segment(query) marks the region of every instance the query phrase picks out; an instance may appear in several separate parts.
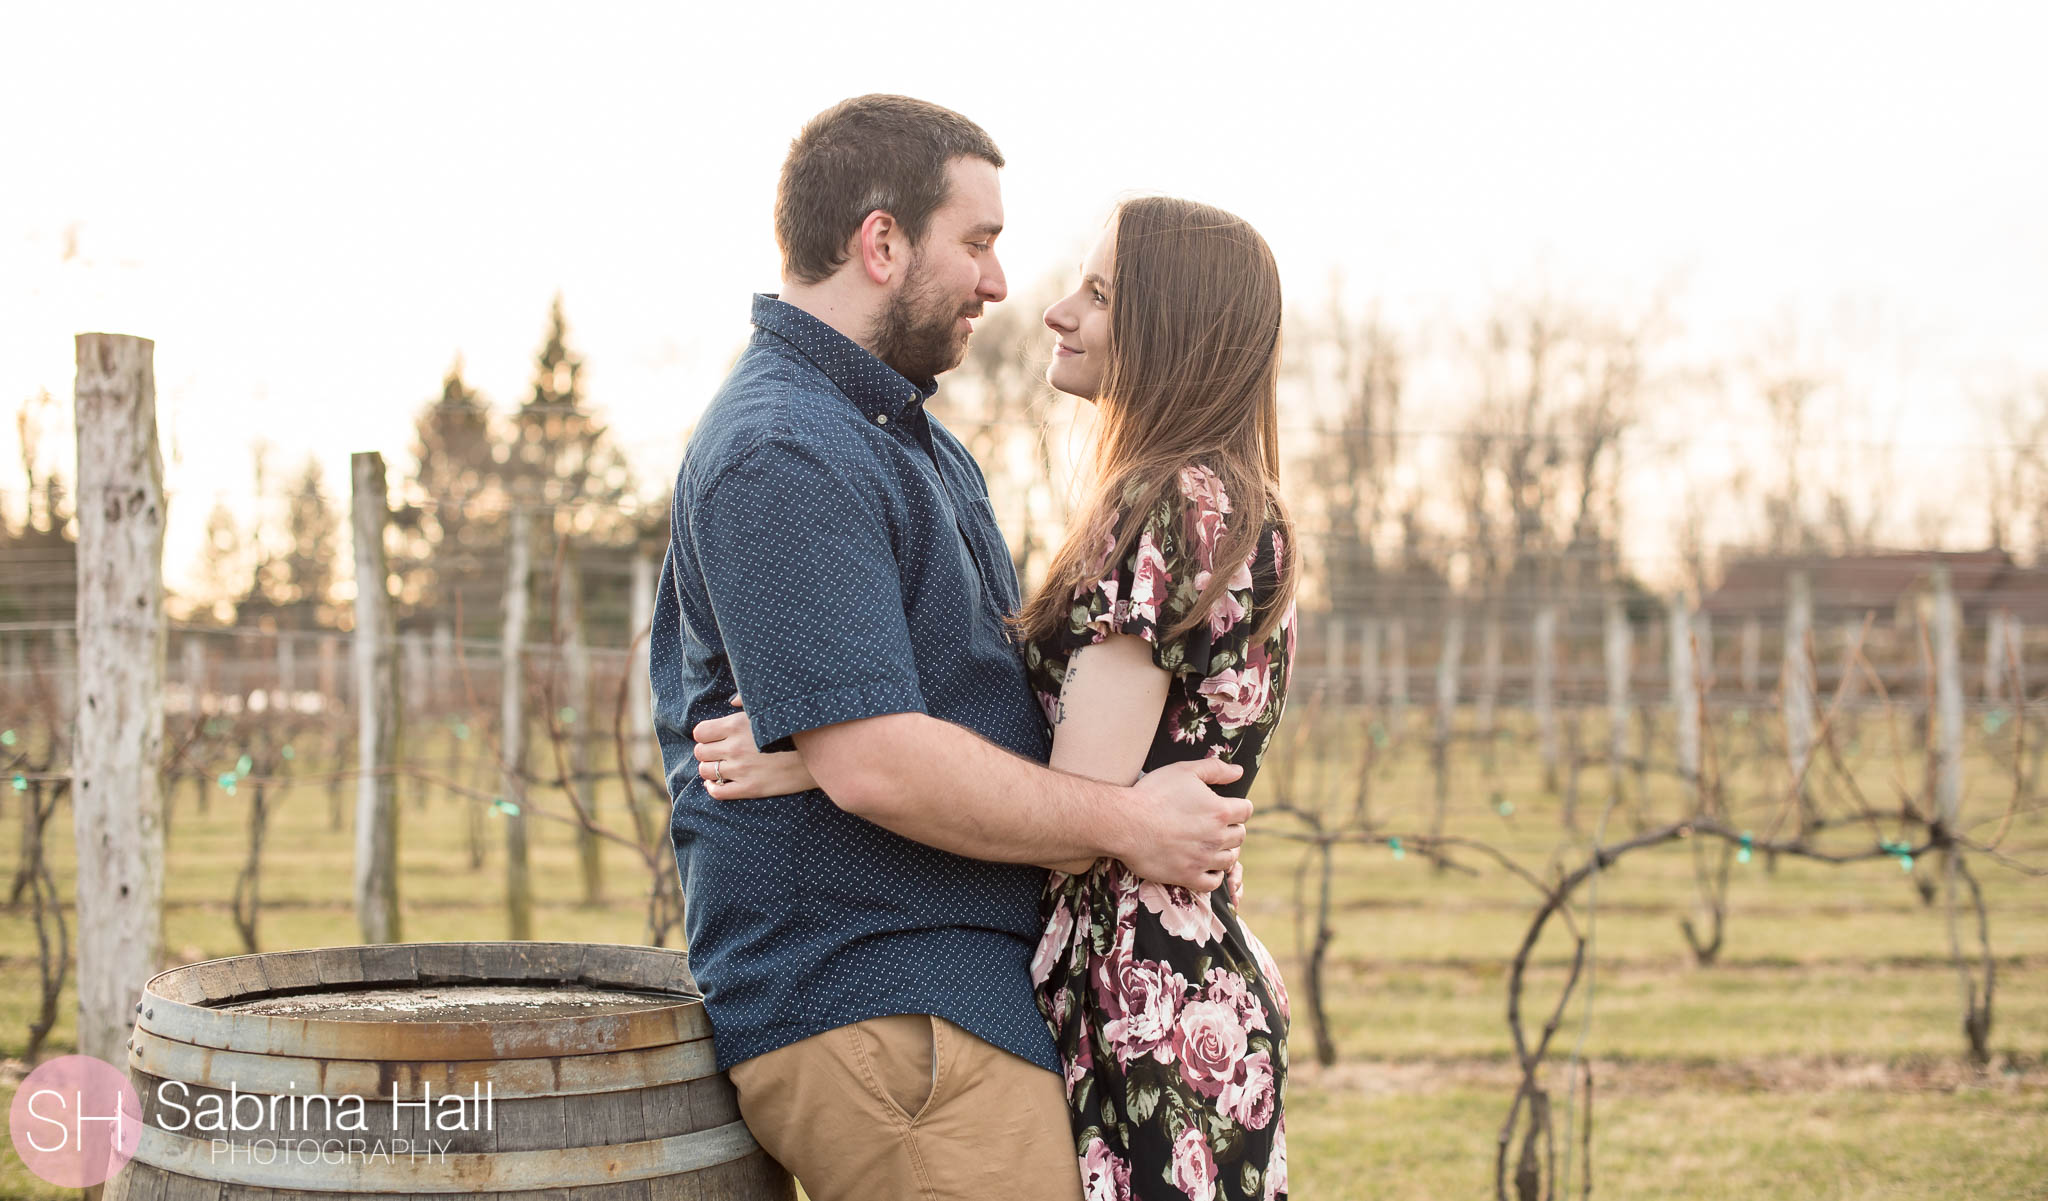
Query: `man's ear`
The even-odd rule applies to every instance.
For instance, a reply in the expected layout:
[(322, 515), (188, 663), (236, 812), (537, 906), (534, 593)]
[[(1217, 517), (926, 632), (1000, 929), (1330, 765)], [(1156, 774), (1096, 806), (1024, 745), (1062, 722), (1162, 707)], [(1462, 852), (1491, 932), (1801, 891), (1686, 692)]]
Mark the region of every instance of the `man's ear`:
[(863, 270), (869, 279), (877, 285), (887, 286), (899, 272), (906, 250), (901, 230), (890, 214), (883, 210), (876, 210), (869, 213), (857, 233), (855, 250)]

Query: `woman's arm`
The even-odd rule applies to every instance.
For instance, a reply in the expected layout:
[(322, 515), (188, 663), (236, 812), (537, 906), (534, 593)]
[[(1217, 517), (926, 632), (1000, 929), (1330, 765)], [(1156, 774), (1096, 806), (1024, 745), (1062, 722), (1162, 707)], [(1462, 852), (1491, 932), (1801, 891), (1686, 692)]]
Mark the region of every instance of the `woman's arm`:
[[(1114, 634), (1099, 643), (1076, 649), (1069, 658), (1055, 716), (1050, 766), (1054, 769), (1127, 786), (1140, 776), (1163, 712), (1171, 677), (1153, 661), (1149, 642), (1132, 634)], [(1096, 861), (1081, 860), (1045, 865), (1069, 873), (1086, 872)]]

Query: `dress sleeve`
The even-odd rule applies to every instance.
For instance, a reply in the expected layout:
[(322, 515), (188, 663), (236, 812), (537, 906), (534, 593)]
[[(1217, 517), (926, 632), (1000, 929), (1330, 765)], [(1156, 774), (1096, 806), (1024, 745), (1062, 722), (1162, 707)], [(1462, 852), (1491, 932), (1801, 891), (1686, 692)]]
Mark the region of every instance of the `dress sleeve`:
[(1237, 565), (1230, 585), (1201, 622), (1167, 640), (1166, 634), (1187, 615), (1210, 580), (1210, 561), (1228, 515), (1228, 501), (1205, 468), (1191, 467), (1181, 471), (1178, 489), (1171, 489), (1147, 511), (1134, 546), (1118, 563), (1106, 563), (1115, 546), (1112, 534), (1098, 551), (1102, 574), (1076, 588), (1061, 648), (1066, 651), (1101, 642), (1114, 633), (1136, 635), (1151, 644), (1153, 662), (1171, 673), (1204, 677), (1242, 661), (1252, 581), (1248, 564)]

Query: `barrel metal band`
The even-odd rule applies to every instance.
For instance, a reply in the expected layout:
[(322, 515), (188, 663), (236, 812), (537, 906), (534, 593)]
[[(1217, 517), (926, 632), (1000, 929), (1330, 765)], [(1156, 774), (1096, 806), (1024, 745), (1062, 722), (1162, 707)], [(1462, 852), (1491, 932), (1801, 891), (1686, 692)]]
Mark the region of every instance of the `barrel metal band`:
[[(598, 1146), (489, 1153), (416, 1153), (378, 1154), (347, 1150), (351, 1140), (332, 1135), (263, 1139), (251, 1144), (189, 1137), (144, 1125), (133, 1161), (200, 1180), (252, 1187), (315, 1192), (445, 1194), (571, 1188), (688, 1173), (744, 1158), (759, 1147), (741, 1120), (710, 1129), (657, 1139)], [(268, 1154), (270, 1162), (256, 1162), (257, 1154)], [(385, 1141), (361, 1139), (359, 1145)]]

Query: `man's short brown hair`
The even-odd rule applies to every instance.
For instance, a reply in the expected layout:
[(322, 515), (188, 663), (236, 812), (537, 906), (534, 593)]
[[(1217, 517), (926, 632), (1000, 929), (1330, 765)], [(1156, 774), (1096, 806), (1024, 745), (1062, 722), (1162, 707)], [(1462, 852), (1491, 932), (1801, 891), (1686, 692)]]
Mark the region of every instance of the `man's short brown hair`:
[(872, 211), (887, 211), (915, 246), (923, 238), (930, 216), (948, 197), (947, 164), (956, 157), (978, 157), (1001, 169), (1005, 162), (988, 133), (960, 114), (931, 103), (900, 95), (872, 94), (844, 100), (814, 117), (794, 140), (782, 168), (775, 212), (775, 227), (786, 276), (810, 285), (830, 277), (846, 259), (845, 246)]

